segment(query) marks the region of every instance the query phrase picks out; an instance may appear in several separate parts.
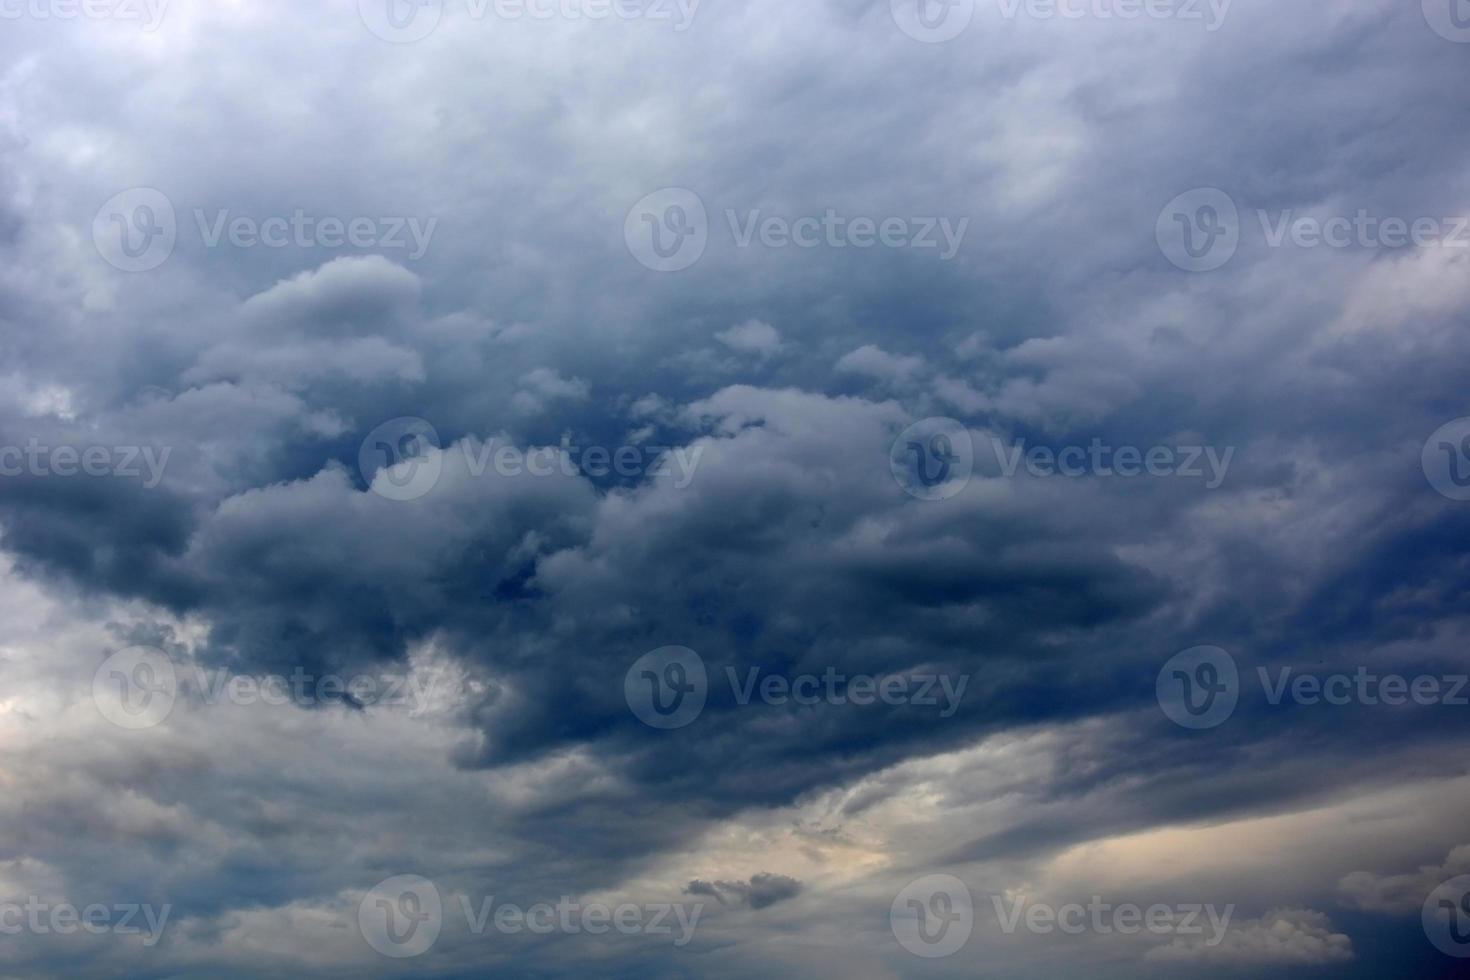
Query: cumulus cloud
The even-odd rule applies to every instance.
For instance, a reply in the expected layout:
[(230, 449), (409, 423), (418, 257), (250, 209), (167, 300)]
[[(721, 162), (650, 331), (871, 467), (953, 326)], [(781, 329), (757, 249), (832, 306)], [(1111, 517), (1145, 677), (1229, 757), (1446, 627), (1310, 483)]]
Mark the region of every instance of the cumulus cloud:
[(1344, 876), (1339, 883), (1342, 903), (1352, 908), (1391, 915), (1406, 915), (1419, 913), (1427, 897), (1442, 883), (1452, 878), (1470, 873), (1470, 845), (1462, 845), (1452, 849), (1442, 864), (1419, 867), (1417, 871), (1399, 874), (1385, 875), (1367, 871), (1357, 871)]
[(1217, 945), (1177, 940), (1150, 950), (1144, 958), (1156, 962), (1246, 966), (1308, 966), (1345, 963), (1355, 958), (1349, 936), (1336, 931), (1327, 915), (1310, 909), (1284, 909), (1273, 911), (1257, 920), (1235, 922)]

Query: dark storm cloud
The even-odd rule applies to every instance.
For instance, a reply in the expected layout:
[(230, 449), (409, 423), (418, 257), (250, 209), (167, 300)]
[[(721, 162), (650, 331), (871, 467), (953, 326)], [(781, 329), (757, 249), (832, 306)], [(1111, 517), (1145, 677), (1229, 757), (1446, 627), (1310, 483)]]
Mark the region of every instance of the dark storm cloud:
[[(171, 447), (163, 482), (26, 475), (0, 481), (3, 545), (26, 576), (97, 599), (141, 600), (205, 628), (191, 644), (203, 662), (262, 672), (402, 665), (415, 645), (442, 644), (479, 682), (455, 718), (471, 733), (441, 753), (476, 779), (584, 752), (584, 788), (539, 788), (523, 806), (480, 809), (458, 790), (432, 802), (485, 819), (527, 848), (525, 864), (489, 862), (464, 874), (530, 891), (611, 886), (694, 840), (715, 821), (874, 777), (853, 814), (903, 793), (882, 783), (887, 768), (997, 735), (1115, 715), (1135, 726), (1023, 789), (1034, 808), (1020, 823), (961, 834), (946, 855), (957, 861), (1032, 858), (1100, 833), (1278, 812), (1452, 753), (1466, 723), (1442, 710), (1286, 712), (1250, 698), (1221, 730), (1181, 733), (1152, 704), (1155, 671), (1172, 652), (1203, 642), (1229, 648), (1249, 679), (1257, 667), (1379, 663), (1410, 674), (1461, 665), (1466, 514), (1425, 485), (1417, 459), (1424, 437), (1465, 409), (1464, 260), (1429, 254), (1271, 250), (1254, 234), (1224, 270), (1191, 277), (1168, 265), (1152, 239), (1159, 208), (1193, 186), (1223, 187), (1256, 229), (1255, 209), (1436, 215), (1466, 211), (1463, 49), (1428, 32), (1416, 10), (1385, 4), (1299, 9), (1239, 1), (1217, 35), (1171, 25), (1003, 22), (985, 10), (965, 37), (930, 48), (896, 32), (884, 3), (710, 5), (689, 35), (643, 32), (606, 46), (553, 30), (537, 43), (475, 24), (402, 49), (378, 44), (349, 9), (182, 13), (169, 58), (110, 35), (25, 31), (0, 42), (11, 69), (0, 80), (0, 314), (1, 442)], [(180, 877), (171, 893), (198, 916), (331, 894), (344, 883), (313, 851), (332, 838), (307, 801), (351, 809), (360, 789), (347, 778), (291, 788), (290, 820), (240, 801), (256, 851)], [(366, 250), (205, 248), (193, 212), (223, 208), (243, 214), (414, 215), (440, 223), (422, 261)], [(971, 218), (955, 261), (913, 251), (738, 248), (725, 211), (818, 216), (829, 207), (850, 215)], [(1046, 446), (1199, 444), (1236, 449), (1228, 479), (1215, 491), (1189, 481), (1001, 477), (989, 439)], [(468, 465), (486, 443), (613, 445), (639, 441), (703, 451), (693, 482), (478, 475)], [(918, 705), (740, 704), (725, 678), (755, 668), (784, 679), (823, 673), (968, 677), (951, 717)], [(134, 184), (162, 188), (178, 210), (182, 244), (159, 271), (127, 277), (103, 265), (87, 240), (97, 204)], [(949, 502), (910, 499), (888, 474), (888, 446), (907, 424), (933, 414), (958, 417), (974, 432), (980, 477)], [(687, 272), (659, 276), (631, 260), (620, 234), (629, 205), (663, 185), (693, 188), (710, 208), (710, 250)], [(713, 681), (704, 714), (678, 732), (643, 727), (624, 702), (624, 673), (642, 653), (675, 643), (698, 651)], [(370, 491), (357, 454), (369, 432), (398, 415), (432, 421), (443, 446), (444, 476), (423, 499), (394, 502)], [(200, 760), (92, 774), (107, 793), (137, 781), (155, 801), (182, 805), (203, 784), (225, 823), (222, 778)], [(688, 886), (756, 907), (802, 899), (795, 879), (765, 874)], [(101, 837), (79, 789), (31, 812), (26, 833)], [(149, 854), (185, 846), (191, 829), (152, 836)]]

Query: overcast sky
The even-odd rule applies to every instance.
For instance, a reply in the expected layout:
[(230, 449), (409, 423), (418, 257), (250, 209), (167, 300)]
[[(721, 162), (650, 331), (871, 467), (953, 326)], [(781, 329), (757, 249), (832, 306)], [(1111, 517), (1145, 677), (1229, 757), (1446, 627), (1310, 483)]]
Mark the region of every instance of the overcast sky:
[(1470, 4), (1463, 0), (202, 0), (0, 0), (0, 723), (0, 978), (751, 977), (1451, 978), (1470, 956), (1470, 395)]

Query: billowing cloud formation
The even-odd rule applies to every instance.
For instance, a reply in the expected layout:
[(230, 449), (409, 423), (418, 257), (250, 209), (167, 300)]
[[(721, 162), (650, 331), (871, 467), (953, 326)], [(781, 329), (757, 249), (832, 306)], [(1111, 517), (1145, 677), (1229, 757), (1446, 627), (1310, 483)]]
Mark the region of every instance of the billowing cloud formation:
[[(961, 35), (929, 45), (884, 1), (672, 5), (688, 20), (502, 17), (495, 5), (426, 5), (443, 18), (416, 43), (388, 43), (369, 3), (211, 5), (173, 2), (153, 30), (119, 19), (8, 18), (0, 45), (0, 516), (10, 636), (0, 647), (0, 717), (8, 742), (0, 897), (173, 906), (162, 942), (28, 931), (0, 954), (3, 971), (26, 976), (398, 975), (364, 937), (358, 910), (382, 880), (409, 873), (433, 882), (449, 915), (421, 966), (444, 975), (645, 975), (909, 975), (918, 961), (891, 929), (894, 903), (914, 880), (948, 873), (968, 887), (977, 914), (969, 943), (928, 964), (940, 975), (1044, 976), (1106, 962), (1116, 977), (1172, 976), (1180, 962), (1280, 971), (1328, 963), (1348, 977), (1444, 968), (1411, 913), (1462, 865), (1466, 716), (1451, 694), (1466, 665), (1469, 518), (1450, 421), (1465, 414), (1467, 258), (1453, 227), (1470, 209), (1461, 108), (1466, 52), (1411, 3), (1201, 5), (1224, 18), (1063, 16), (981, 3)], [(1050, 900), (1238, 904), (1236, 927), (1220, 944), (1002, 933), (985, 899), (1032, 889)], [(479, 933), (460, 911), (490, 897), (525, 908), (562, 899), (640, 907), (717, 899), (685, 947), (646, 933)], [(95, 711), (94, 670), (135, 644), (163, 651), (188, 683), (156, 729), (119, 730)], [(196, 675), (436, 678), (432, 696), (401, 711), (339, 692), (304, 705), (235, 705)], [(1185, 272), (1159, 244), (1161, 208), (1200, 187), (1223, 190), (1239, 215), (1234, 255), (1212, 272)], [(1195, 730), (1161, 712), (1156, 682), (1172, 654), (1204, 644), (1226, 651), (1240, 678), (1230, 714)], [(633, 204), (668, 187), (692, 193), (707, 217), (697, 262), (668, 274), (641, 261)], [(665, 729), (629, 710), (640, 656), (670, 647), (692, 650), (704, 675), (698, 712)], [(102, 208), (137, 187), (160, 193), (175, 217), (171, 252), (138, 273), (96, 227), (147, 245), (163, 206)], [(895, 461), (942, 446), (910, 426), (942, 416), (959, 477), (923, 488), (894, 479)], [(1363, 213), (1379, 237), (1338, 248), (1273, 230)], [(1385, 246), (1383, 219), (1436, 221), (1441, 241)], [(1434, 680), (1437, 699), (1384, 697), (1384, 677)], [(965, 222), (953, 255), (915, 240)], [(815, 248), (778, 232), (820, 227)], [(285, 245), (253, 241), (274, 219)]]

